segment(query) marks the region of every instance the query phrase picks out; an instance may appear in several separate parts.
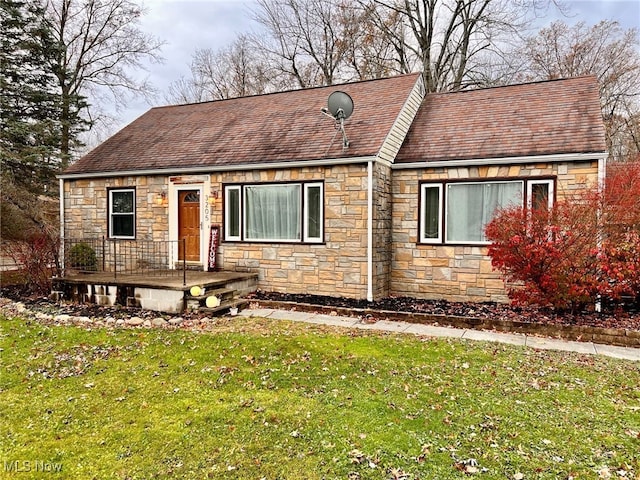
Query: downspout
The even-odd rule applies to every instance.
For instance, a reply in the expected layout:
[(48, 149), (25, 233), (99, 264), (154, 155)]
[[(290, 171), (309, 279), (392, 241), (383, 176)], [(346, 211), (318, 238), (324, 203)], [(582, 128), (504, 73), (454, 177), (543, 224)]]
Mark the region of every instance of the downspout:
[(606, 157), (602, 157), (598, 159), (598, 188), (600, 192), (602, 192), (604, 188), (604, 184), (606, 176)]
[(368, 176), (368, 185), (367, 206), (368, 210), (367, 221), (367, 300), (372, 303), (373, 299), (373, 161), (370, 160), (367, 164)]
[[(598, 175), (597, 179), (598, 183), (598, 193), (603, 196), (604, 192), (606, 176), (606, 157), (604, 156), (598, 159)], [(602, 309), (602, 304), (600, 295), (596, 296), (595, 311), (600, 313)], [(601, 231), (598, 232), (597, 247), (599, 251), (602, 244), (602, 233)], [(597, 214), (600, 219), (602, 212), (598, 211)]]
[(61, 262), (60, 269), (63, 277), (65, 273), (64, 268), (65, 264), (64, 260), (65, 258), (64, 243), (65, 229), (64, 227), (65, 223), (64, 196), (64, 180), (59, 178), (59, 209), (60, 225), (59, 230), (60, 242), (59, 257)]

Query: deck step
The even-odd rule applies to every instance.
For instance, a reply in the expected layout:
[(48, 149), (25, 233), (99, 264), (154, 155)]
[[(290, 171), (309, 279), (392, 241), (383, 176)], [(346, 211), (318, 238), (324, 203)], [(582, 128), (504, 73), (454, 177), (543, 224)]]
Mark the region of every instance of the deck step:
[(225, 302), (218, 306), (213, 308), (206, 307), (202, 307), (198, 308), (199, 313), (200, 312), (212, 314), (223, 312), (230, 309), (234, 307), (239, 308), (245, 305), (249, 304), (249, 300), (241, 298), (238, 298), (231, 301)]
[(237, 293), (235, 289), (227, 288), (221, 288), (214, 290), (205, 290), (205, 293), (201, 295), (195, 296), (191, 295), (188, 291), (186, 298), (189, 300), (196, 300), (200, 301), (202, 300), (206, 301), (207, 297), (216, 296), (222, 298), (229, 296), (233, 296)]
[[(211, 314), (222, 313), (234, 307), (248, 303), (248, 301), (238, 298), (238, 291), (232, 288), (218, 288), (213, 290), (207, 290), (201, 295), (194, 296), (187, 292), (185, 292), (185, 298), (188, 310), (196, 311)], [(218, 299), (219, 305), (212, 307), (208, 307), (206, 303), (208, 298), (215, 297)]]

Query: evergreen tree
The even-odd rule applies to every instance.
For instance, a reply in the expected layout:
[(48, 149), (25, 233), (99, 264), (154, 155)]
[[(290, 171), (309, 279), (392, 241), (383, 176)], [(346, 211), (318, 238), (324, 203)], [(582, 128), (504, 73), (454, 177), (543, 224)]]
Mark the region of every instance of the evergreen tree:
[(56, 92), (55, 78), (46, 70), (46, 57), (52, 54), (54, 46), (44, 21), (43, 8), (34, 2), (19, 0), (0, 0), (0, 87), (2, 94), (0, 98), (0, 159), (2, 165), (3, 194), (4, 200), (11, 184), (34, 194), (46, 193), (56, 186), (55, 177), (61, 160), (59, 152), (60, 136), (59, 113), (60, 97)]

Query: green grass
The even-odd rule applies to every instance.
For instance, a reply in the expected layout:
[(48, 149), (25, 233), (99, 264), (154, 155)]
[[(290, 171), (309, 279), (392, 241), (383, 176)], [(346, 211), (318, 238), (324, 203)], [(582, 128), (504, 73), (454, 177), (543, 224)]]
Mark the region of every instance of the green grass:
[[(154, 478), (325, 479), (449, 479), (475, 477), (486, 479), (591, 479), (610, 473), (613, 479), (640, 477), (640, 367), (639, 363), (564, 353), (541, 352), (503, 345), (428, 339), (379, 333), (337, 331), (330, 328), (256, 319), (230, 319), (208, 332), (83, 328), (46, 326), (32, 321), (0, 317), (0, 458), (0, 478), (150, 479)], [(63, 468), (61, 473), (41, 472), (46, 466)], [(15, 473), (16, 466), (31, 472)]]

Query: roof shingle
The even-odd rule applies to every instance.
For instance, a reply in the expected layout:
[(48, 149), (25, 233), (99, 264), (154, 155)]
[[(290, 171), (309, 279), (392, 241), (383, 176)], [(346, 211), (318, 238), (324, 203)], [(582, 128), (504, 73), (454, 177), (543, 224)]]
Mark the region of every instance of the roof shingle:
[[(68, 168), (63, 174), (79, 174), (224, 166), (368, 156), (377, 154), (410, 93), (419, 78), (418, 73), (355, 83), (193, 104), (153, 108), (108, 139)], [(337, 90), (345, 91), (353, 98), (355, 106), (353, 114), (344, 124), (350, 143), (349, 149), (343, 151), (341, 134), (337, 133), (332, 120), (321, 113), (330, 93)]]
[(484, 159), (569, 153), (585, 153), (604, 152), (606, 148), (597, 80), (592, 76), (450, 93), (427, 94), (396, 159), (397, 163), (425, 162), (455, 160)]

